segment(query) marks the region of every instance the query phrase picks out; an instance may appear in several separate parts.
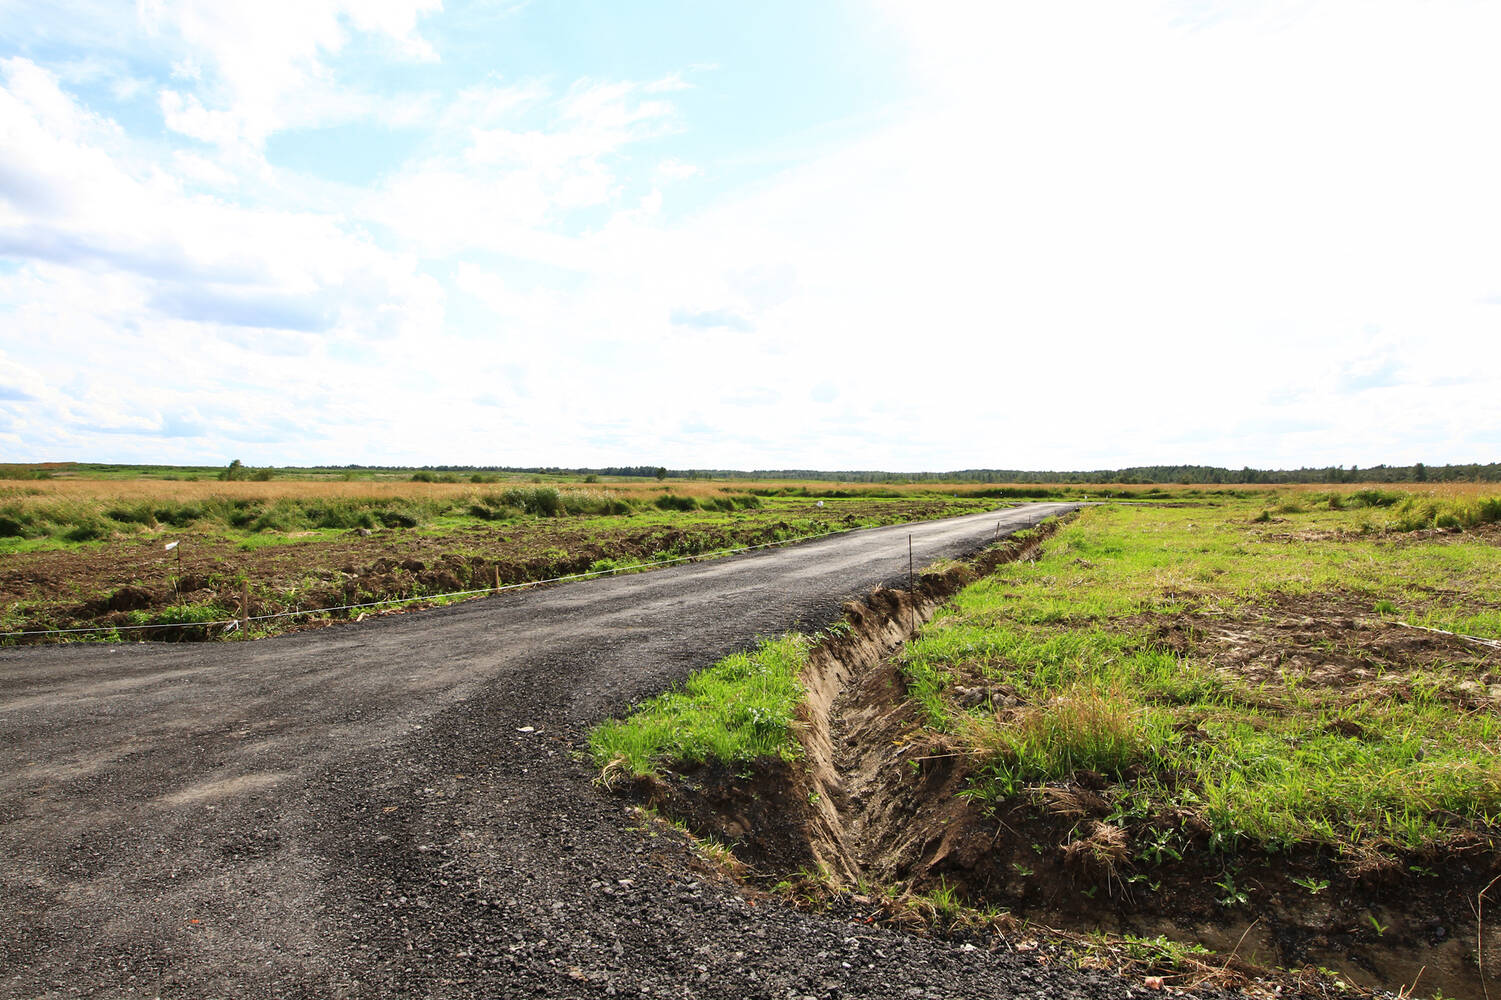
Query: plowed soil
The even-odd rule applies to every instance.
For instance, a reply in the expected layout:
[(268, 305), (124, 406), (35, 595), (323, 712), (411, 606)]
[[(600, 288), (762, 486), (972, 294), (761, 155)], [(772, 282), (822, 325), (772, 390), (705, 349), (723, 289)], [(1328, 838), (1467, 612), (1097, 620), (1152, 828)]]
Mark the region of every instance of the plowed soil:
[[(936, 500), (840, 500), (837, 507), (779, 501), (774, 511), (748, 511), (711, 518), (689, 516), (664, 524), (659, 516), (535, 519), (498, 527), (477, 523), (437, 535), (410, 529), (381, 529), (337, 535), (312, 533), (249, 549), (224, 535), (159, 533), (78, 548), (13, 554), (0, 559), (0, 606), (7, 608), (4, 631), (126, 626), (157, 618), (172, 620), (169, 607), (217, 608), (214, 618), (236, 618), (242, 610), (242, 580), (249, 582), (249, 616), (269, 615), (537, 581), (586, 572), (600, 559), (624, 564), (771, 543), (788, 538), (844, 530), (860, 525), (918, 521), (954, 514), (955, 505)], [(122, 632), (129, 640), (192, 640), (219, 637), (223, 628), (189, 627)], [(281, 631), (348, 615), (283, 618), (258, 625), (257, 629)], [(56, 641), (60, 636), (15, 637), (6, 641)], [(165, 552), (164, 540), (183, 538), (179, 551)]]

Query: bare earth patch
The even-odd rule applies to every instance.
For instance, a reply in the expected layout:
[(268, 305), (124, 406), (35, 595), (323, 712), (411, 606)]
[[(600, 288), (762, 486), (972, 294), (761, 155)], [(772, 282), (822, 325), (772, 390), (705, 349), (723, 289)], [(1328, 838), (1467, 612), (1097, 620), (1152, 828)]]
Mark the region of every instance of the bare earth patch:
[(1411, 627), (1372, 615), (1370, 599), (1350, 595), (1312, 594), (1285, 599), (1269, 612), (1224, 615), (1193, 613), (1157, 618), (1150, 623), (1151, 634), (1165, 649), (1206, 660), (1230, 678), (1252, 686), (1287, 683), (1291, 678), (1301, 684), (1332, 690), (1340, 701), (1354, 703), (1371, 698), (1411, 696), (1415, 675), (1443, 674), (1454, 682), (1437, 693), (1461, 707), (1477, 708), (1501, 701), (1501, 649), (1457, 635)]

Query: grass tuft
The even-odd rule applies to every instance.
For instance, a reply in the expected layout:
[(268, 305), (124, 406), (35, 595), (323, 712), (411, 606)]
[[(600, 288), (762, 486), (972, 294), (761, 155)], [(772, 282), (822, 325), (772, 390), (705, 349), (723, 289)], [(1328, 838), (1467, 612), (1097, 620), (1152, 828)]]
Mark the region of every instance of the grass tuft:
[(1121, 690), (1075, 689), (1063, 692), (1044, 705), (1029, 709), (1005, 726), (990, 725), (967, 716), (964, 729), (974, 746), (989, 759), (989, 776), (1007, 796), (1017, 794), (1025, 785), (1070, 778), (1080, 771), (1090, 771), (1119, 781), (1134, 769), (1160, 769), (1168, 762), (1173, 735), (1167, 715), (1133, 703)]

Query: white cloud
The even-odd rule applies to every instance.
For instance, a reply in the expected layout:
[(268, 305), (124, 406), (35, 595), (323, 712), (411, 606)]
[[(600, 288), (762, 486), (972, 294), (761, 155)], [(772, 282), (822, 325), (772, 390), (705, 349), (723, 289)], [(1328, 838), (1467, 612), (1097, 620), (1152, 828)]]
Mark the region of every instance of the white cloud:
[(187, 95), (171, 90), (164, 90), (159, 93), (160, 107), (164, 122), (169, 129), (200, 141), (223, 146), (230, 146), (240, 139), (243, 125), (237, 115), (229, 111), (214, 111), (206, 108), (196, 95)]
[(237, 187), (240, 182), (240, 177), (208, 157), (184, 150), (176, 150), (172, 155), (172, 163), (175, 173), (187, 182), (199, 184), (228, 191)]
[[(258, 210), (190, 192), (166, 164), (138, 159), (115, 125), (80, 108), (46, 71), (25, 60), (9, 60), (0, 94), (0, 249), (25, 265), (0, 277), (0, 309), (5, 309), (11, 356), (47, 388), (16, 408), (29, 448), (61, 447), (75, 434), (183, 435), (196, 426), (222, 433), (256, 428), (269, 399), (321, 380), (313, 372), (275, 360), (290, 353), (320, 363), (344, 350), (379, 357), (381, 339), (421, 343), (442, 327), (443, 293), (410, 256), (385, 251), (335, 217), (309, 212)], [(215, 164), (187, 155), (175, 165), (194, 180), (224, 180)], [(217, 422), (194, 415), (218, 414)]]
[[(439, 135), (461, 137), (409, 164), (368, 198), (361, 212), (432, 256), (444, 256), (474, 249), (494, 250), (571, 267), (588, 267), (588, 247), (560, 232), (558, 226), (570, 210), (617, 205), (624, 188), (616, 163), (636, 143), (662, 136), (679, 127), (675, 109), (664, 101), (642, 98), (643, 86), (628, 82), (579, 81), (557, 96), (536, 83), (468, 88), (444, 113)], [(529, 115), (543, 119), (537, 127), (522, 128), (520, 119)]]
[[(676, 466), (947, 468), (983, 465), (1052, 468), (1183, 461), (1272, 465), (1489, 459), (1501, 430), (1501, 287), (1500, 138), (1484, 127), (1501, 74), (1488, 49), (1501, 20), (1494, 7), (1453, 3), (1113, 4), (880, 3), (873, 7), (905, 41), (922, 88), (897, 110), (818, 133), (793, 167), (717, 195), (728, 161), (692, 141), (712, 123), (687, 117), (682, 79), (481, 80), (452, 95), (408, 91), (375, 101), (332, 70), (355, 36), (383, 39), (391, 59), (430, 59), (426, 1), (363, 7), (327, 0), (240, 10), (205, 2), (141, 5), (164, 53), (197, 70), (157, 94), (173, 136), (164, 151), (82, 105), (49, 71), (20, 58), (0, 66), (0, 246), (26, 264), (0, 276), (0, 300), (32, 398), (5, 401), (0, 440), (50, 458), (77, 441), (81, 458), (128, 439), (143, 457), (181, 458), (234, 441), (248, 461), (663, 462)], [(258, 144), (278, 129), (360, 118), (417, 127), (430, 138), (369, 189), (314, 184), (268, 166)], [(124, 71), (99, 64), (76, 71), (97, 81)], [(674, 197), (712, 198), (686, 218)]]
[[(5, 197), (6, 227), (0, 235), (12, 255), (107, 264), (157, 280), (203, 280), (233, 284), (279, 286), (295, 292), (334, 287), (373, 267), (388, 279), (387, 269), (412, 271), (413, 262), (383, 252), (330, 217), (304, 212), (261, 210), (186, 192), (180, 179), (153, 162), (137, 160), (116, 126), (80, 108), (45, 71), (23, 59), (4, 62), (5, 86), (0, 92), (0, 156), (7, 165), (0, 194)], [(226, 180), (221, 167), (187, 153), (178, 161), (192, 180)]]
[(669, 182), (688, 179), (703, 174), (702, 169), (696, 165), (670, 157), (659, 162), (654, 173), (660, 182)]
[(151, 33), (175, 37), (187, 50), (174, 64), (174, 77), (205, 85), (201, 95), (165, 90), (160, 97), (168, 127), (194, 138), (224, 146), (239, 145), (257, 151), (269, 135), (284, 128), (320, 120), (312, 113), (319, 108), (326, 114), (339, 108), (368, 111), (374, 102), (351, 95), (333, 100), (328, 57), (339, 55), (355, 31), (385, 38), (400, 59), (434, 61), (437, 52), (419, 33), (419, 19), (441, 8), (441, 0), (268, 0), (255, 4), (220, 3), (215, 0), (165, 0), (138, 6), (138, 17)]
[(201, 68), (197, 60), (189, 56), (185, 56), (173, 62), (170, 72), (172, 78), (195, 83), (201, 81), (203, 76)]
[[(643, 92), (652, 94), (661, 93), (669, 93), (692, 89), (694, 85), (685, 80), (682, 73), (675, 73), (647, 83), (643, 87)], [(697, 69), (709, 69), (713, 67), (693, 67)]]
[[(1045, 466), (1174, 461), (1274, 464), (1387, 461), (1417, 420), (1440, 460), (1475, 460), (1501, 430), (1501, 316), (1483, 303), (1501, 266), (1493, 235), (1501, 224), (1501, 200), (1489, 178), (1501, 171), (1501, 138), (1477, 126), (1501, 75), (1484, 42), (1499, 27), (1494, 7), (1330, 4), (1264, 21), (1236, 19), (1184, 30), (1168, 5), (1154, 18), (1123, 4), (1064, 8), (952, 4), (895, 8), (931, 88), (912, 116), (666, 232), (624, 225), (600, 233), (590, 258), (639, 270), (627, 284), (659, 290), (692, 311), (732, 310), (755, 320), (757, 346), (725, 345), (721, 362), (751, 377), (778, 378), (754, 357), (781, 354), (833, 373), (857, 413), (874, 414), (861, 395), (900, 394), (913, 402), (889, 430), (838, 449), (839, 461), (931, 468), (965, 463)], [(1365, 354), (1376, 322), (1402, 388), (1349, 398), (1336, 394), (1351, 358)], [(749, 307), (730, 275), (772, 265), (795, 275), (797, 293), (770, 310)], [(784, 441), (813, 414), (787, 406), (762, 415), (763, 442)], [(1492, 374), (1463, 394), (1421, 388), (1455, 365)], [(1245, 421), (1272, 426), (1288, 414), (1321, 431), (1297, 436), (1243, 431)], [(1208, 431), (1183, 454), (1167, 453), (1186, 422)], [(1309, 401), (1290, 411), (1271, 397), (1291, 390)], [(813, 424), (838, 440), (833, 423)]]

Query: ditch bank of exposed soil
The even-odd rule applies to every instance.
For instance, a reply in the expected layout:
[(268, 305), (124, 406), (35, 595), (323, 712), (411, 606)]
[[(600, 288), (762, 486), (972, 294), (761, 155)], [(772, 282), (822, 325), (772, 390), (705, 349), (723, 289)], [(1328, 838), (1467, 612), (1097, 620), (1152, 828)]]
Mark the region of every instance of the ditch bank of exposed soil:
[(825, 872), (848, 883), (858, 879), (864, 868), (847, 820), (850, 803), (841, 769), (844, 758), (835, 734), (845, 693), (862, 677), (873, 671), (954, 593), (1003, 562), (1032, 557), (1057, 522), (1037, 528), (1034, 533), (983, 553), (975, 562), (919, 575), (911, 590), (878, 588), (861, 601), (847, 603), (842, 626), (835, 627), (812, 651), (802, 677), (805, 694), (796, 731), (804, 752), (797, 764), (763, 759), (750, 772), (715, 762), (685, 766), (664, 779), (640, 778), (629, 792), (684, 822), (695, 834), (727, 840), (737, 857), (759, 873)]
[[(724, 840), (758, 883), (817, 878), (849, 890), (837, 905), (872, 920), (892, 918), (890, 902), (861, 895), (857, 887), (894, 886), (913, 892), (951, 890), (972, 907), (1004, 907), (1014, 918), (1075, 933), (1108, 933), (1202, 945), (1220, 954), (1207, 962), (1256, 975), (1256, 966), (1328, 970), (1365, 987), (1425, 995), (1484, 998), (1486, 982), (1501, 973), (1501, 901), (1501, 845), (1484, 833), (1457, 834), (1440, 851), (1355, 858), (1308, 846), (1280, 853), (1222, 849), (1206, 826), (1187, 816), (1121, 818), (1113, 812), (1104, 780), (1086, 771), (990, 815), (961, 796), (971, 773), (971, 761), (931, 735), (892, 654), (957, 590), (1002, 562), (1033, 557), (1048, 532), (987, 552), (977, 563), (923, 576), (913, 591), (879, 590), (846, 607), (845, 623), (816, 648), (803, 678), (807, 693), (798, 733), (805, 752), (799, 763), (766, 762), (747, 772), (710, 764), (638, 783), (632, 793), (685, 823), (695, 834)], [(1330, 980), (1289, 976), (1282, 985), (1290, 993), (1325, 994)], [(1203, 971), (1163, 966), (1165, 985), (1198, 983)], [(1151, 838), (1165, 828), (1178, 831), (1173, 848), (1152, 855)], [(1002, 707), (1017, 693), (1000, 686), (973, 693)], [(1406, 634), (1390, 638), (1449, 646), (1447, 638)]]

